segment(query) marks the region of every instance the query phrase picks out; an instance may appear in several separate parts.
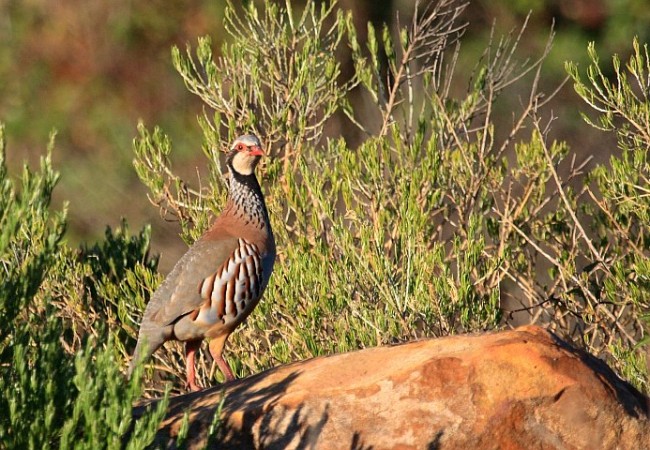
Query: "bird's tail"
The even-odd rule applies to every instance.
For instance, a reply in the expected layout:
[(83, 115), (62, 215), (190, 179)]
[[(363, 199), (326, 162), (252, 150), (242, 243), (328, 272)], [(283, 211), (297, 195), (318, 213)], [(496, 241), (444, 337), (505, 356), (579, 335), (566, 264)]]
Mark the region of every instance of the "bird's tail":
[(148, 330), (141, 328), (139, 334), (137, 343), (127, 371), (127, 378), (130, 379), (137, 365), (142, 363), (146, 360), (163, 344), (165, 340), (163, 336), (158, 337), (155, 335), (161, 333), (153, 333), (147, 332)]

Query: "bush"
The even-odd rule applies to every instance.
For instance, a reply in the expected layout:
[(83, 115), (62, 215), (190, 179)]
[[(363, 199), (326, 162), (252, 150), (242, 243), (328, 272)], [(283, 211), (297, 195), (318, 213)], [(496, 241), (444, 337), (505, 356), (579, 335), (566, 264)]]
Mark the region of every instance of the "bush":
[[(262, 136), (271, 156), (261, 169), (280, 253), (268, 291), (245, 328), (233, 336), (230, 355), (240, 376), (306, 357), (419, 338), (537, 323), (614, 364), (623, 374), (642, 357), (637, 347), (647, 330), (648, 225), (641, 208), (631, 215), (629, 201), (645, 205), (644, 179), (625, 189), (627, 202), (608, 190), (646, 174), (645, 152), (628, 152), (621, 162), (585, 173), (587, 161), (577, 162), (567, 144), (547, 140), (552, 117), (543, 118), (543, 108), (549, 97), (538, 91), (542, 63), (549, 51), (552, 38), (538, 59), (523, 64), (514, 57), (524, 29), (489, 44), (463, 95), (453, 94), (459, 82), (455, 69), (464, 25), (459, 18), (464, 6), (451, 0), (417, 11), (412, 23), (394, 32), (368, 25), (368, 46), (360, 45), (349, 13), (309, 2), (300, 15), (267, 1), (260, 9), (251, 4), (238, 16), (230, 6), (224, 24), (231, 37), (215, 61), (208, 37), (199, 40), (196, 49), (173, 50), (174, 64), (188, 86), (210, 109), (200, 119), (210, 177), (199, 181), (197, 190), (174, 174), (169, 161), (172, 145), (162, 130), (140, 126), (140, 137), (135, 142), (135, 169), (152, 192), (151, 200), (180, 222), (182, 236), (189, 244), (207, 228), (206, 211), (219, 211), (226, 200), (218, 153), (236, 134), (252, 131)], [(495, 128), (500, 96), (521, 91), (523, 84), (529, 89), (508, 130)], [(354, 146), (325, 134), (327, 120), (343, 120), (359, 130), (360, 144)], [(182, 379), (181, 350), (171, 347), (160, 359), (174, 362), (174, 371)], [(353, 60), (354, 74), (343, 77), (339, 55), (347, 52)], [(625, 128), (628, 138), (650, 131), (645, 121), (638, 129)], [(205, 383), (210, 369), (204, 360), (198, 376)], [(633, 382), (647, 390), (645, 378), (634, 375)], [(638, 54), (634, 68), (647, 64)]]
[[(0, 259), (2, 274), (0, 285), (0, 307), (2, 322), (0, 329), (0, 400), (0, 448), (97, 448), (99, 442), (107, 448), (141, 448), (152, 440), (167, 405), (166, 396), (157, 408), (136, 421), (131, 418), (132, 403), (142, 395), (141, 369), (131, 383), (125, 383), (120, 373), (120, 355), (117, 340), (104, 324), (107, 320), (97, 321), (88, 326), (86, 310), (65, 317), (73, 305), (79, 308), (87, 304), (92, 292), (107, 286), (106, 277), (110, 276), (110, 270), (104, 270), (101, 282), (84, 281), (84, 274), (93, 274), (93, 267), (86, 258), (77, 259), (62, 241), (65, 223), (65, 211), (50, 212), (51, 195), (58, 178), (51, 165), (52, 141), (38, 171), (23, 170), (20, 186), (9, 177), (5, 161), (4, 128), (0, 125)], [(125, 246), (110, 255), (102, 253), (102, 262), (107, 265), (116, 260), (118, 254), (127, 261), (133, 260), (139, 253)], [(124, 434), (132, 428), (133, 432), (124, 441)], [(130, 301), (133, 297), (124, 296), (120, 302)], [(115, 333), (120, 328), (112, 324)], [(122, 271), (131, 273), (131, 267)]]
[(648, 372), (643, 363), (644, 355), (640, 351), (642, 344), (647, 347), (650, 318), (650, 261), (648, 257), (650, 246), (650, 162), (647, 155), (650, 144), (650, 60), (647, 44), (641, 45), (635, 37), (633, 44), (633, 52), (623, 67), (618, 56), (612, 58), (614, 72), (613, 81), (604, 75), (593, 43), (589, 45), (588, 52), (591, 63), (587, 70), (586, 81), (580, 75), (575, 64), (567, 63), (567, 69), (574, 82), (576, 92), (598, 115), (596, 121), (584, 115), (586, 122), (601, 130), (615, 133), (619, 150), (611, 157), (609, 166), (598, 166), (586, 180), (584, 191), (590, 201), (585, 207), (585, 212), (594, 218), (591, 228), (592, 242), (597, 243), (602, 254), (593, 254), (600, 267), (593, 267), (589, 278), (594, 287), (595, 299), (587, 298), (587, 310), (593, 310), (593, 334), (587, 338), (592, 346), (596, 343), (606, 346), (606, 355), (614, 359), (616, 367), (638, 386), (648, 392)]

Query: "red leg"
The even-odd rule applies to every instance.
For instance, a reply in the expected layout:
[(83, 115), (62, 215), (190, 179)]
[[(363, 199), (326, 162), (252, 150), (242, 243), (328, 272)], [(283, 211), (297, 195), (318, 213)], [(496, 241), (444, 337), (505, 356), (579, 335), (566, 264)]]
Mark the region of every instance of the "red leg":
[(212, 356), (219, 368), (225, 376), (226, 381), (233, 381), (235, 377), (227, 361), (223, 358), (222, 353), (226, 341), (229, 335), (224, 335), (213, 339), (210, 341), (209, 346), (210, 352)]
[(202, 389), (196, 384), (195, 363), (195, 352), (199, 349), (201, 344), (201, 340), (195, 340), (186, 342), (186, 366), (187, 378), (186, 387), (193, 392), (199, 391)]
[(227, 382), (235, 380), (236, 378), (233, 373), (228, 363), (222, 355), (219, 355), (215, 360), (218, 366), (224, 375), (225, 377)]

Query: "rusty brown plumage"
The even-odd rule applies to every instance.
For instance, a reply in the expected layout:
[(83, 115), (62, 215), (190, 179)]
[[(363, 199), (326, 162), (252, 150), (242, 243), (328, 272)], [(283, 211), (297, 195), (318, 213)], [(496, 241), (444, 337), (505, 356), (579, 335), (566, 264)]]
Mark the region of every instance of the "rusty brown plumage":
[(227, 380), (235, 379), (231, 369), (221, 353), (230, 333), (247, 318), (259, 301), (270, 278), (275, 258), (275, 243), (261, 188), (253, 172), (262, 153), (259, 141), (253, 134), (238, 137), (232, 145), (226, 160), (230, 175), (229, 192), (226, 206), (207, 231), (190, 248), (177, 263), (160, 287), (155, 292), (145, 311), (140, 328), (138, 340), (129, 370), (129, 376), (141, 355), (148, 357), (166, 341), (175, 339), (186, 343), (187, 385), (192, 390), (199, 390), (195, 379), (194, 358), (201, 341), (210, 338), (210, 352)]

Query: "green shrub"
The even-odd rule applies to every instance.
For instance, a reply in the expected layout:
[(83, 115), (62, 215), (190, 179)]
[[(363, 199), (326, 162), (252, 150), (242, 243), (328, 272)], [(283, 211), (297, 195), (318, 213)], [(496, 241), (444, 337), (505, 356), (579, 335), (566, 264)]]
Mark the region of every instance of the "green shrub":
[[(50, 212), (51, 195), (58, 178), (51, 165), (52, 140), (38, 172), (24, 167), (20, 185), (10, 178), (5, 163), (4, 127), (0, 126), (0, 269), (0, 307), (2, 322), (0, 329), (0, 425), (0, 448), (95, 448), (99, 446), (109, 448), (141, 448), (152, 440), (166, 406), (166, 395), (157, 408), (136, 421), (131, 418), (132, 403), (141, 396), (141, 369), (130, 383), (125, 383), (120, 372), (122, 355), (117, 341), (103, 324), (107, 323), (118, 332), (117, 317), (112, 324), (108, 315), (88, 326), (84, 312), (72, 313), (73, 308), (88, 304), (85, 300), (96, 295), (105, 295), (104, 299), (112, 300), (102, 290), (110, 285), (105, 279), (117, 271), (128, 280), (133, 278), (133, 261), (142, 249), (119, 244), (109, 233), (107, 242), (95, 247), (95, 262), (111, 266), (98, 268), (87, 258), (78, 258), (62, 241), (65, 223), (65, 211)], [(120, 279), (111, 282), (124, 286), (124, 294), (130, 294), (127, 285)], [(99, 280), (85, 281), (84, 274), (95, 274)], [(132, 301), (133, 295), (125, 296), (119, 302)], [(118, 268), (115, 264), (120, 259), (126, 263)], [(125, 439), (125, 435), (132, 427), (134, 431)], [(111, 308), (101, 307), (104, 314)], [(75, 356), (72, 351), (82, 348)]]
[[(218, 154), (236, 134), (251, 131), (260, 134), (271, 156), (262, 166), (262, 177), (280, 252), (270, 287), (246, 326), (232, 337), (229, 357), (240, 376), (275, 365), (312, 356), (413, 339), (537, 323), (615, 364), (622, 373), (627, 373), (620, 355), (640, 352), (634, 348), (646, 334), (648, 229), (639, 209), (634, 218), (599, 206), (615, 195), (601, 191), (618, 170), (625, 180), (644, 163), (645, 154), (627, 158), (630, 169), (598, 168), (588, 175), (564, 142), (548, 142), (543, 107), (549, 97), (538, 91), (542, 64), (549, 51), (552, 36), (539, 58), (522, 64), (515, 56), (523, 30), (489, 43), (482, 60), (468, 79), (465, 94), (456, 94), (460, 75), (455, 70), (464, 25), (459, 19), (463, 6), (451, 0), (418, 11), (412, 22), (395, 33), (368, 25), (368, 44), (362, 48), (349, 13), (309, 2), (300, 15), (267, 1), (260, 9), (251, 3), (239, 16), (229, 6), (225, 26), (231, 37), (215, 61), (208, 37), (199, 40), (196, 49), (173, 50), (174, 63), (190, 91), (198, 95), (209, 108), (200, 120), (210, 176), (192, 185), (174, 174), (170, 162), (172, 144), (160, 128), (150, 131), (142, 124), (135, 145), (137, 174), (151, 190), (151, 200), (180, 221), (182, 236), (189, 244), (207, 228), (208, 211), (220, 211), (226, 198)], [(523, 89), (529, 90), (509, 129), (495, 129), (500, 97)], [(325, 133), (326, 120), (347, 120), (347, 126), (358, 128), (361, 144), (352, 146)], [(184, 374), (180, 349), (172, 346), (163, 359), (172, 361), (179, 379)], [(355, 73), (344, 79), (339, 54), (351, 54)], [(634, 192), (626, 188), (633, 201), (645, 203), (643, 178)], [(211, 370), (203, 360), (198, 375), (205, 384)], [(645, 125), (628, 132), (633, 137), (649, 130)], [(625, 239), (626, 232), (635, 230), (634, 239)]]
[(594, 267), (591, 278), (597, 280), (597, 301), (590, 305), (593, 310), (606, 313), (595, 315), (594, 319), (605, 318), (598, 325), (602, 340), (615, 361), (616, 367), (639, 387), (648, 392), (648, 372), (642, 361), (648, 356), (641, 352), (641, 347), (648, 342), (648, 325), (650, 321), (650, 262), (649, 258), (650, 240), (650, 161), (647, 154), (650, 144), (650, 58), (647, 44), (641, 45), (635, 37), (632, 54), (624, 65), (617, 55), (612, 58), (614, 77), (610, 80), (605, 76), (593, 43), (589, 45), (588, 52), (590, 61), (585, 80), (575, 64), (568, 63), (567, 67), (577, 93), (597, 114), (595, 121), (585, 114), (584, 119), (595, 128), (616, 134), (618, 148), (610, 159), (609, 165), (596, 168), (587, 180), (584, 190), (591, 201), (585, 210), (594, 220), (591, 227), (593, 239), (603, 250), (598, 262), (602, 261), (599, 268)]

